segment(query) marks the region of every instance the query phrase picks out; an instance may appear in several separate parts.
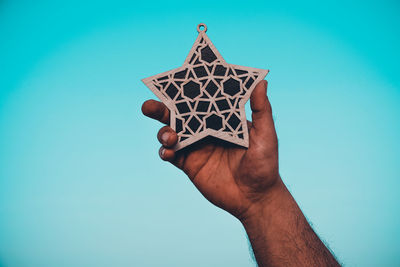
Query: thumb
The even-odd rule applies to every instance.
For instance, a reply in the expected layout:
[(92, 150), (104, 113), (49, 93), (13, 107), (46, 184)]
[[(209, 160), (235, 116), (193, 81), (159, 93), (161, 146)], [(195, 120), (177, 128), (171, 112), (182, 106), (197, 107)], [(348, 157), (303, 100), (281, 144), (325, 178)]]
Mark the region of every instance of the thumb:
[(267, 81), (263, 80), (258, 83), (252, 93), (250, 97), (250, 104), (252, 112), (252, 121), (253, 127), (257, 130), (263, 130), (263, 128), (270, 126), (270, 123), (273, 123), (272, 118), (272, 113), (271, 106), (268, 99), (266, 94), (267, 90), (267, 85), (268, 85)]

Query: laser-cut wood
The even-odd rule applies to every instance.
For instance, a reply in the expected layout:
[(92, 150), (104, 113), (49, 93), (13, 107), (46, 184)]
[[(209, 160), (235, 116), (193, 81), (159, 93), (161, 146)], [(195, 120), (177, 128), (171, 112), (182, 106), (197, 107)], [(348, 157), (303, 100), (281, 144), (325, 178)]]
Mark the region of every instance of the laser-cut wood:
[(245, 105), (257, 83), (266, 77), (268, 70), (229, 64), (225, 61), (206, 34), (207, 26), (201, 23), (197, 26), (198, 36), (185, 61), (181, 67), (143, 79), (143, 83), (152, 90), (157, 97), (170, 109), (170, 126), (177, 132), (179, 139), (173, 150), (179, 150), (207, 136), (212, 136), (245, 147), (249, 146), (247, 122), (245, 112)]

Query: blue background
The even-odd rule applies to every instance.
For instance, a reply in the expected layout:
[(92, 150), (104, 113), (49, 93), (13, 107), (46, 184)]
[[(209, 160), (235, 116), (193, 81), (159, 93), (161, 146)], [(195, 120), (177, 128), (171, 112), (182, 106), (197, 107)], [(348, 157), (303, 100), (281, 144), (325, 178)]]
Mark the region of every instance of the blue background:
[(280, 169), (282, 177), (317, 232), (329, 245), (341, 262), (349, 266), (400, 266), (400, 166), (400, 105), (400, 51), (400, 4), (396, 1), (192, 1), (113, 1), (0, 1), (0, 265), (9, 266), (253, 266), (244, 229), (236, 219), (204, 200), (183, 173), (159, 159), (156, 133), (161, 124), (144, 117), (139, 109), (143, 101), (154, 96), (139, 79), (181, 66), (197, 35), (196, 25), (202, 21), (208, 25), (208, 34), (228, 63), (269, 69), (269, 94), (273, 108), (280, 145)]

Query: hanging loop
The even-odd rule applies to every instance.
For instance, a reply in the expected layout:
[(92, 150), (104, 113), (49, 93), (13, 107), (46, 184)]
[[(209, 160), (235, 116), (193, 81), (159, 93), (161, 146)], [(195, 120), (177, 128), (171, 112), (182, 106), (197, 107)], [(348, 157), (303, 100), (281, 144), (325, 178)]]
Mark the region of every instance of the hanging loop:
[(206, 24), (202, 23), (201, 23), (197, 25), (197, 30), (200, 34), (200, 32), (205, 32), (207, 31), (207, 27)]

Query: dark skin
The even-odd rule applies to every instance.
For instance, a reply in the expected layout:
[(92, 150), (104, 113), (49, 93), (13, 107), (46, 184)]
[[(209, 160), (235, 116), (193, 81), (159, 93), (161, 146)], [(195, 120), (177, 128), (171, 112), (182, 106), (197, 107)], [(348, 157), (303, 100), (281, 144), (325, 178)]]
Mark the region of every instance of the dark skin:
[[(339, 266), (338, 262), (313, 231), (300, 209), (282, 181), (279, 174), (278, 161), (278, 142), (273, 120), (271, 106), (266, 94), (267, 82), (261, 80), (252, 93), (250, 99), (252, 114), (252, 122), (248, 122), (249, 134), (249, 145), (248, 149), (236, 146), (220, 141), (212, 139), (206, 139), (177, 152), (172, 149), (177, 142), (178, 138), (176, 132), (168, 126), (161, 127), (157, 136), (162, 146), (159, 152), (161, 159), (170, 162), (180, 169), (184, 171), (203, 196), (215, 205), (227, 211), (240, 220), (245, 228), (250, 240), (257, 262), (259, 266)], [(144, 115), (169, 125), (169, 111), (163, 103), (153, 100), (147, 100), (142, 107)]]

